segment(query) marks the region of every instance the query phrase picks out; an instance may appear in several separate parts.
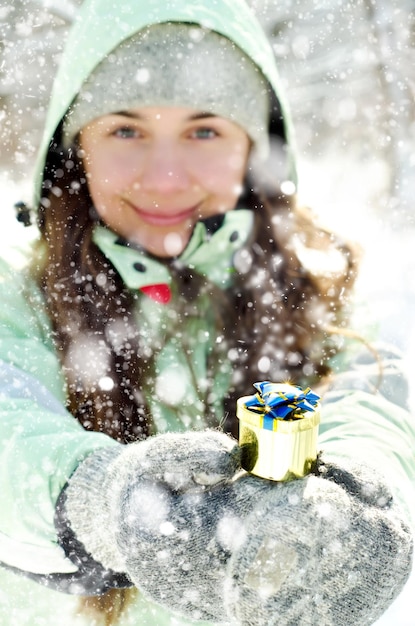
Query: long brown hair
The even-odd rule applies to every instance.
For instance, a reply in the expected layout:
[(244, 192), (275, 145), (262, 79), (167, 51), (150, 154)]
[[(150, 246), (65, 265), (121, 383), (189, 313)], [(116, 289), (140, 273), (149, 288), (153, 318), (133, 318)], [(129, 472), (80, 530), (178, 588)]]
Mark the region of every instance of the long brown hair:
[[(290, 380), (299, 384), (314, 384), (330, 373), (330, 360), (339, 348), (333, 328), (340, 329), (347, 325), (347, 298), (355, 277), (356, 259), (352, 248), (316, 223), (315, 216), (307, 209), (297, 206), (295, 197), (282, 194), (279, 190), (264, 193), (254, 181), (247, 180), (239, 205), (253, 210), (255, 216), (253, 233), (249, 242), (239, 253), (232, 287), (223, 292), (206, 278), (172, 264), (170, 268), (182, 297), (183, 314), (196, 303), (199, 292), (210, 293), (217, 335), (223, 337), (211, 355), (212, 365), (224, 358), (233, 358), (233, 376), (223, 408), (223, 416), (212, 416), (209, 401), (205, 407), (208, 424), (222, 420), (223, 429), (236, 434), (234, 411), (236, 397), (252, 392), (252, 383), (262, 379)], [(126, 287), (115, 269), (93, 242), (92, 235), (98, 219), (92, 206), (81, 159), (74, 149), (64, 151), (56, 140), (49, 153), (44, 176), (42, 197), (39, 209), (40, 242), (33, 263), (33, 270), (43, 291), (52, 325), (55, 344), (68, 385), (68, 408), (86, 429), (103, 432), (124, 444), (147, 437), (153, 431), (152, 418), (141, 389), (151, 388), (157, 351), (151, 353), (141, 344), (140, 329), (133, 315), (137, 296)], [(85, 608), (92, 607), (104, 616), (107, 624), (116, 623), (130, 592), (111, 592), (111, 597), (84, 601)], [(323, 258), (324, 271), (312, 271), (300, 253), (312, 250)], [(91, 355), (89, 372), (80, 367), (75, 353), (81, 336), (83, 352)], [(93, 375), (95, 362), (99, 364), (100, 377), (104, 375), (114, 381), (111, 389), (103, 388)], [(329, 267), (335, 251), (336, 267)]]

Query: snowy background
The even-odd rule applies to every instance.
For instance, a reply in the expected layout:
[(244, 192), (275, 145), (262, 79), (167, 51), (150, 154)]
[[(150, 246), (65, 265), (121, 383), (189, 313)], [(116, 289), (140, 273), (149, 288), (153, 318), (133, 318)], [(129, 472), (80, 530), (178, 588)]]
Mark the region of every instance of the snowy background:
[[(415, 342), (415, 214), (413, 203), (415, 196), (415, 9), (413, 0), (254, 0), (250, 0), (273, 45), (293, 115), (297, 138), (300, 197), (313, 208), (325, 223), (346, 237), (357, 240), (365, 250), (356, 296), (365, 303), (364, 327), (403, 350), (414, 388)], [(34, 234), (31, 228), (26, 229), (14, 220), (13, 203), (19, 200), (30, 201), (30, 177), (33, 160), (38, 144), (52, 80), (68, 27), (81, 0), (0, 0), (0, 166), (1, 216), (0, 245), (3, 253), (19, 261), (18, 251)], [(414, 580), (386, 615), (378, 622), (378, 626), (414, 626), (415, 619), (410, 602), (410, 591), (415, 589)], [(412, 389), (411, 402), (415, 406), (415, 393)], [(361, 330), (357, 318), (356, 329)]]

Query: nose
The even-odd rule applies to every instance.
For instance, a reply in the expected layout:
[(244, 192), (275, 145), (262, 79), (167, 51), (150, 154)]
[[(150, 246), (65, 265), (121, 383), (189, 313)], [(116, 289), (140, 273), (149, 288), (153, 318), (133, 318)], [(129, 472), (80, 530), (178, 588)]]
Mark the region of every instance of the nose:
[(180, 148), (167, 142), (155, 142), (147, 153), (140, 176), (140, 188), (147, 193), (154, 193), (164, 195), (182, 191), (187, 189), (190, 183), (190, 179), (186, 162), (181, 152)]

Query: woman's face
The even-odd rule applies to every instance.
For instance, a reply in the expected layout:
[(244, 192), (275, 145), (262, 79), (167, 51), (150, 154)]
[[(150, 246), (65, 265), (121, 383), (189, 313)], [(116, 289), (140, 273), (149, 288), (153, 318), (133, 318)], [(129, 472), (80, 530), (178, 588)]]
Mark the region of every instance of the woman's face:
[(234, 209), (241, 191), (251, 142), (243, 129), (227, 119), (184, 107), (142, 107), (98, 118), (83, 128), (80, 134), (80, 142), (91, 198), (100, 217), (111, 229), (129, 241), (139, 244), (150, 253), (159, 257), (168, 257), (180, 254), (187, 245), (194, 226), (198, 220)]

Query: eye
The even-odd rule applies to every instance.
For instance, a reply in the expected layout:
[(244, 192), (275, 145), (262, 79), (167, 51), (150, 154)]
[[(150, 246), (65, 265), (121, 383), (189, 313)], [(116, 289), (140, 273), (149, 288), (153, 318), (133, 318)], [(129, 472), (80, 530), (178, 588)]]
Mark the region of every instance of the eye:
[(111, 134), (118, 138), (125, 139), (129, 139), (138, 137), (140, 134), (138, 130), (137, 129), (130, 126), (123, 126), (116, 128)]
[(218, 131), (211, 127), (205, 126), (201, 127), (199, 127), (191, 131), (190, 136), (195, 139), (201, 139), (203, 140), (208, 139), (212, 139), (219, 136), (219, 135)]

